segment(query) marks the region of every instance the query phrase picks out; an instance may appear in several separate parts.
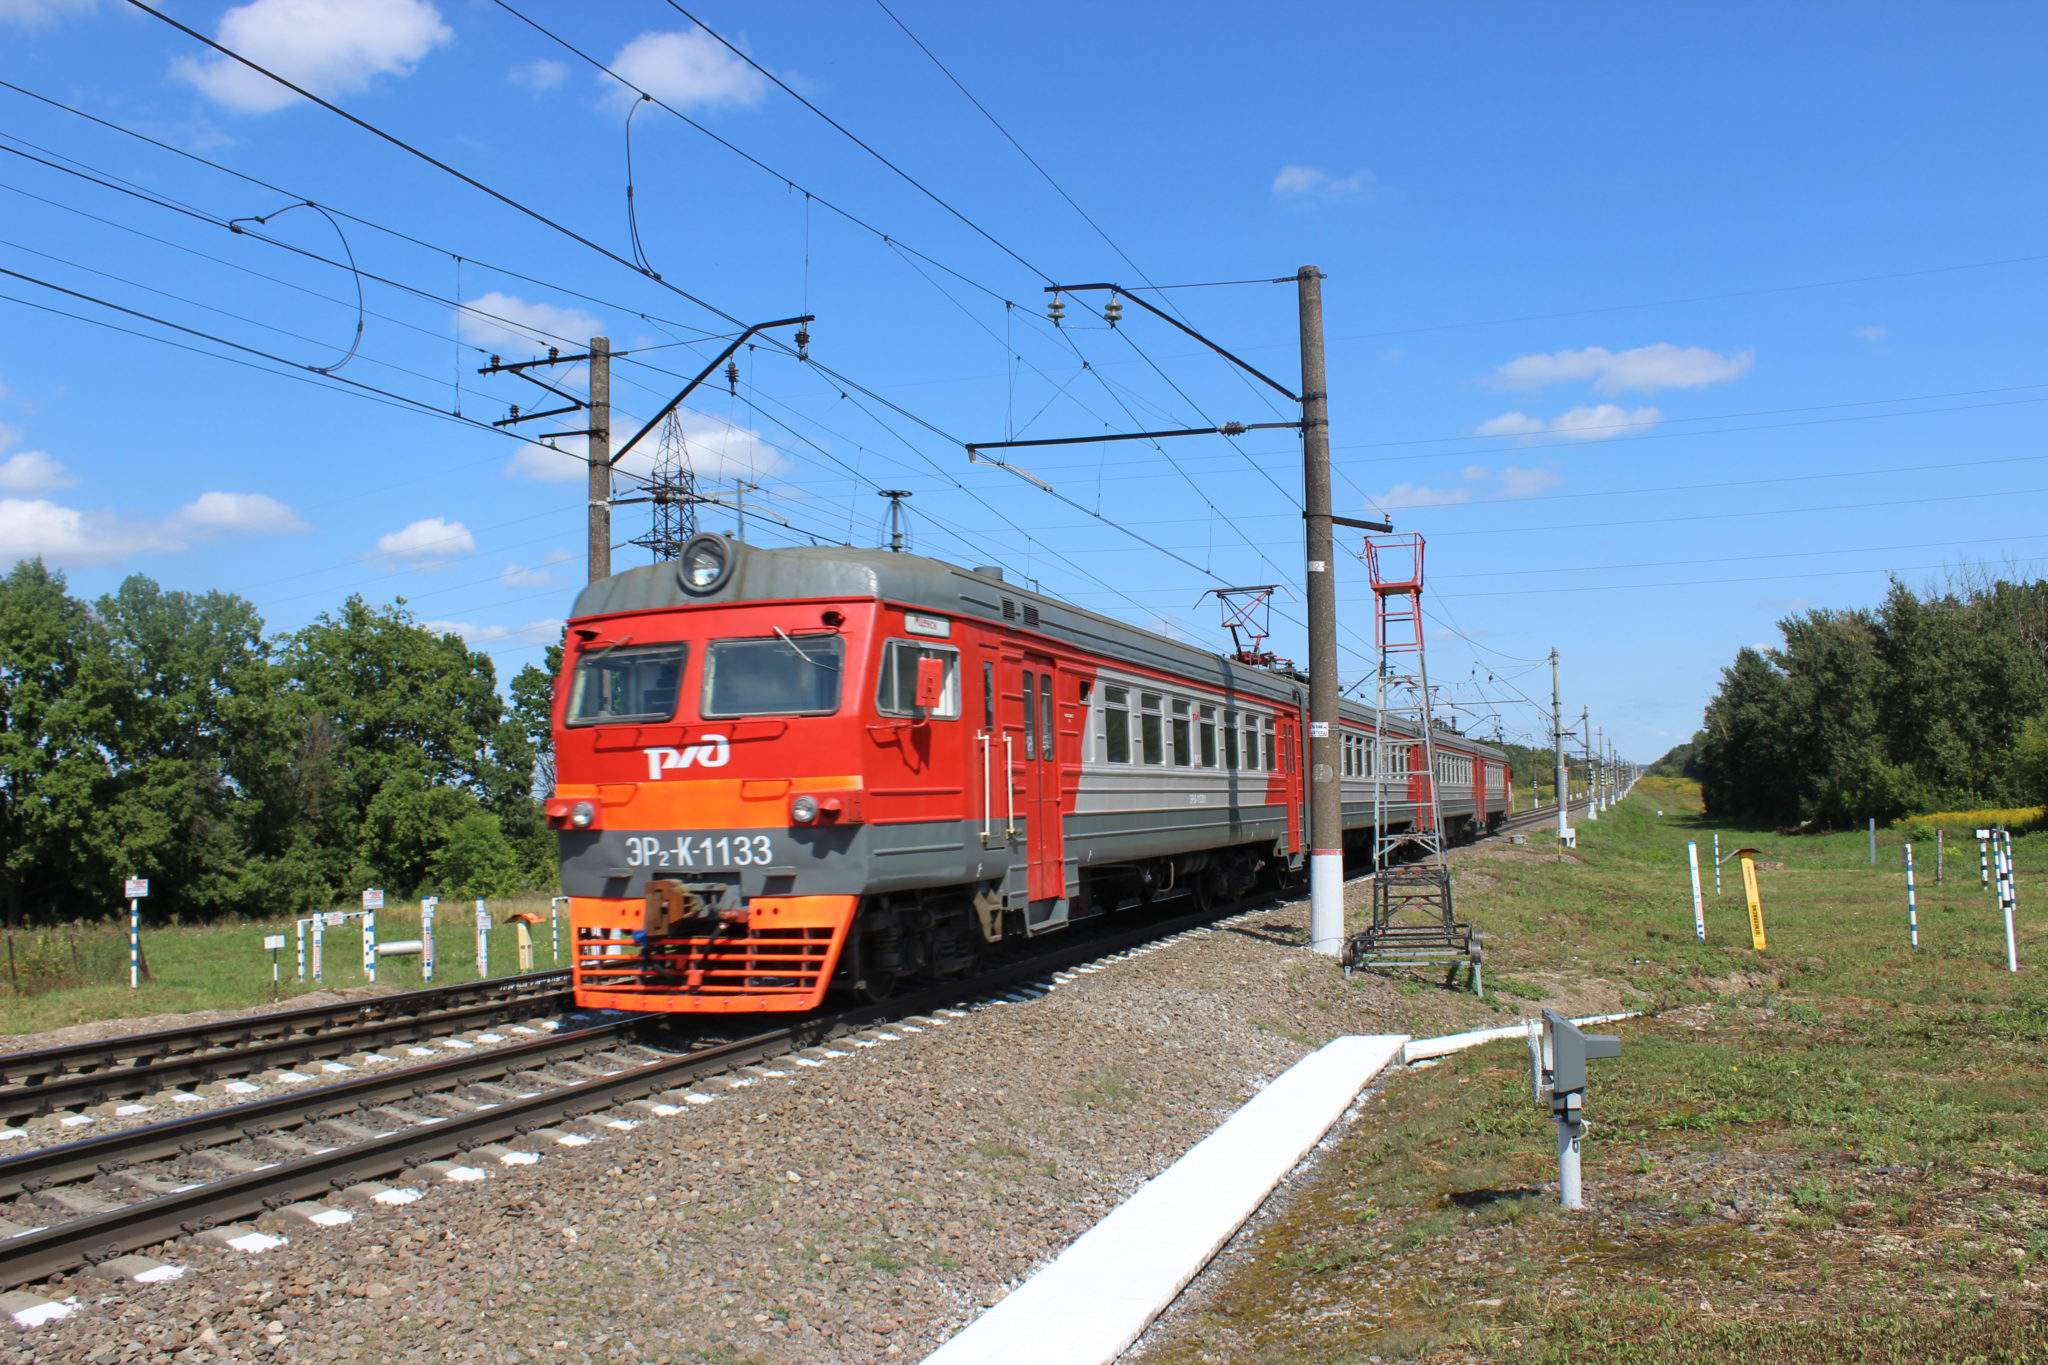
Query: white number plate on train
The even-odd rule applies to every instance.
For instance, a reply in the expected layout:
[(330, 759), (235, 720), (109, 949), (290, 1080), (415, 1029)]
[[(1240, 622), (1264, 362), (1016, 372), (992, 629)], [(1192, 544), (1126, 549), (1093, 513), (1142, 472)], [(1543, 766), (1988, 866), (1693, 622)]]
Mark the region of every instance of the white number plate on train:
[(711, 870), (770, 865), (775, 859), (771, 836), (764, 834), (723, 834), (719, 835), (628, 836), (626, 842), (628, 866), (682, 870)]

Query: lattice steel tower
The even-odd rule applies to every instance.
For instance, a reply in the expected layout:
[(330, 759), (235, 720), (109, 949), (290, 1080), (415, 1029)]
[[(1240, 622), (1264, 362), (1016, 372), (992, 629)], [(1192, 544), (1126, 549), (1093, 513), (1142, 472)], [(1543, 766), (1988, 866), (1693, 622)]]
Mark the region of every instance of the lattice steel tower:
[(683, 545), (697, 530), (696, 509), (701, 499), (696, 490), (696, 475), (677, 415), (672, 412), (665, 420), (659, 433), (657, 454), (649, 478), (646, 501), (650, 504), (650, 530), (629, 542), (649, 550), (656, 561), (678, 559)]
[(1440, 785), (1442, 772), (1436, 746), (1432, 695), (1428, 680), (1422, 603), (1425, 544), (1420, 534), (1367, 537), (1365, 555), (1375, 607), (1375, 636), (1379, 654), (1375, 722), (1369, 769), (1374, 800), (1372, 924), (1350, 941), (1346, 964), (1394, 966), (1449, 964), (1454, 975), (1458, 963), (1472, 955), (1472, 933), (1454, 914), (1450, 869), (1444, 854)]

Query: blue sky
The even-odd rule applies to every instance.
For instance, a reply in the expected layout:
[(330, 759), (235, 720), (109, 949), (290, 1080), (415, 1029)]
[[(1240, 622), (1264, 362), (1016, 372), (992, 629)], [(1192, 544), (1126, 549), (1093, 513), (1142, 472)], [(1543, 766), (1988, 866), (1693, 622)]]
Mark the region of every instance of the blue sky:
[[(2048, 553), (2043, 304), (2041, 10), (2030, 6), (966, 6), (890, 0), (894, 10), (1108, 234), (1098, 236), (874, 3), (688, 8), (960, 212), (954, 217), (658, 0), (586, 6), (510, 3), (774, 170), (761, 170), (656, 105), (633, 119), (639, 229), (648, 262), (671, 284), (749, 321), (813, 310), (815, 357), (958, 440), (1273, 419), (1254, 387), (1156, 321), (1045, 323), (1043, 279), (1178, 283), (1324, 271), (1339, 511), (1380, 506), (1430, 539), (1433, 678), (1510, 738), (1538, 734), (1550, 646), (1562, 651), (1566, 699), (1645, 761), (1689, 734), (1724, 662), (1790, 610), (1875, 601), (1890, 569), (1919, 584), (1969, 562), (2033, 572)], [(316, 367), (342, 357), (357, 323), (354, 277), (312, 257), (352, 252), (368, 281), (359, 352), (333, 373), (488, 423), (538, 392), (474, 370), (601, 327), (619, 349), (616, 429), (654, 412), (724, 320), (214, 54), (122, 0), (0, 0), (0, 78), (289, 190), (276, 194), (0, 87), (0, 266)], [(583, 487), (576, 459), (353, 391), (109, 309), (6, 276), (0, 301), (0, 559), (41, 551), (91, 594), (138, 570), (176, 587), (241, 591), (281, 630), (360, 592), (462, 630), (509, 672), (540, 657), (582, 576)], [(744, 354), (740, 391), (700, 390), (683, 428), (706, 486), (756, 481), (754, 539), (879, 538), (882, 486), (909, 488), (916, 548), (949, 560), (996, 561), (1088, 606), (1218, 643), (1210, 585), (1300, 578), (1299, 445), (1289, 433), (1017, 452), (1063, 503), (817, 370), (762, 350)], [(624, 256), (627, 91), (488, 0), (260, 0), (169, 12)], [(1291, 285), (1171, 292), (1192, 322), (1292, 386), (1298, 373)], [(1362, 567), (1344, 558), (1345, 676), (1365, 675), (1371, 623)], [(421, 240), (297, 209), (244, 236), (219, 223), (278, 210), (298, 195)], [(1300, 598), (1277, 602), (1273, 646), (1303, 658)], [(145, 202), (29, 157), (125, 183), (190, 211)], [(16, 302), (49, 306), (199, 348), (186, 351)]]

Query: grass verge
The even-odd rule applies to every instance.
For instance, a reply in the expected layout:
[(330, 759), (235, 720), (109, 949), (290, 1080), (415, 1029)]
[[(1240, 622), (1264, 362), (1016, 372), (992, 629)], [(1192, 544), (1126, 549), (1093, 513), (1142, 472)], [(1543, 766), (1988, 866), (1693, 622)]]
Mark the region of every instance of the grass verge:
[[(1921, 950), (1909, 948), (1899, 836), (1882, 834), (1875, 868), (1863, 833), (1799, 837), (1723, 827), (1722, 849), (1759, 848), (1769, 950), (1752, 950), (1737, 874), (1716, 900), (1708, 861), (1712, 835), (1690, 784), (1650, 781), (1598, 824), (1582, 822), (1576, 857), (1536, 847), (1478, 852), (1459, 874), (1479, 886), (1460, 906), (1489, 933), (1488, 964), (1520, 984), (1605, 981), (1662, 1014), (1622, 1025), (1622, 1058), (1598, 1064), (1588, 1104), (1587, 1211), (1569, 1216), (1556, 1209), (1554, 1140), (1545, 1113), (1532, 1103), (1520, 1045), (1492, 1045), (1392, 1079), (1284, 1206), (1211, 1275), (1195, 1304), (1147, 1345), (1144, 1361), (1589, 1360), (2048, 1360), (2048, 990), (2048, 936), (2022, 922), (2020, 974), (2005, 971), (2003, 930), (1971, 856), (1938, 886), (1920, 869)], [(1701, 843), (1709, 941), (1694, 942), (1685, 841)], [(2017, 840), (2023, 917), (2048, 857), (2048, 840)]]

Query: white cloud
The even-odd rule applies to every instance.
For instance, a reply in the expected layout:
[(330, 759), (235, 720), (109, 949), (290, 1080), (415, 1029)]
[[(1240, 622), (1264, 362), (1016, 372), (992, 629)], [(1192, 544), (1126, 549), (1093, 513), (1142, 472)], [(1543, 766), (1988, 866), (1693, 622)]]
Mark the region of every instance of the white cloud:
[(64, 19), (91, 12), (96, 8), (96, 0), (0, 0), (0, 23), (12, 24), (29, 29), (36, 29), (52, 25)]
[[(712, 415), (684, 409), (680, 413), (682, 431), (690, 463), (700, 481), (708, 485), (739, 476), (752, 477), (779, 472), (786, 464), (779, 452), (767, 444), (757, 431), (728, 423)], [(506, 464), (505, 474), (544, 482), (567, 483), (585, 480), (585, 443), (582, 437), (567, 437), (551, 447), (534, 444), (522, 445)], [(646, 475), (652, 468), (659, 451), (659, 428), (644, 439), (618, 464), (618, 469), (632, 475)], [(627, 441), (633, 432), (621, 423), (614, 426), (614, 445)]]
[(568, 69), (562, 62), (546, 58), (542, 58), (513, 68), (508, 72), (507, 79), (512, 83), (536, 92), (544, 92), (560, 86), (567, 77)]
[[(768, 89), (767, 79), (700, 28), (678, 31), (651, 31), (640, 34), (622, 48), (609, 64), (627, 83), (681, 109), (729, 105), (751, 106), (759, 101)], [(629, 104), (638, 96), (607, 80), (618, 103)]]
[(182, 543), (151, 526), (124, 522), (103, 510), (83, 510), (40, 499), (0, 498), (0, 565), (39, 556), (56, 565), (90, 565), (112, 563), (139, 552), (183, 549)]
[(1534, 435), (1543, 432), (1547, 426), (1543, 420), (1519, 411), (1511, 411), (1500, 415), (1480, 424), (1475, 430), (1476, 435), (1489, 437)]
[(1557, 486), (1562, 480), (1555, 472), (1542, 469), (1510, 466), (1495, 470), (1485, 465), (1471, 465), (1461, 471), (1463, 486), (1437, 487), (1404, 482), (1396, 485), (1371, 500), (1371, 507), (1388, 510), (1460, 505), (1478, 499), (1530, 497)]
[[(0, 492), (30, 494), (46, 492), (76, 484), (76, 478), (68, 473), (60, 461), (40, 450), (25, 450), (12, 455), (0, 464)], [(0, 448), (4, 448), (11, 438), (11, 433), (0, 427)]]
[(1888, 334), (1887, 329), (1883, 325), (1871, 324), (1857, 329), (1856, 335), (1865, 340), (1874, 343), (1884, 340)]
[(1664, 342), (1617, 352), (1598, 346), (1569, 351), (1524, 355), (1499, 366), (1494, 379), (1502, 387), (1532, 389), (1559, 382), (1591, 380), (1596, 391), (1603, 393), (1648, 392), (1674, 388), (1697, 388), (1741, 378), (1753, 369), (1754, 351), (1743, 351), (1724, 354), (1702, 347), (1680, 347)]
[(275, 499), (263, 494), (208, 491), (179, 509), (168, 522), (174, 533), (197, 538), (237, 531), (271, 535), (302, 533), (312, 529), (294, 510)]
[[(378, 75), (407, 75), (424, 56), (454, 37), (436, 9), (425, 0), (251, 0), (222, 14), (217, 34), (221, 44), (319, 94), (331, 96), (362, 90)], [(294, 103), (299, 97), (278, 83), (227, 57), (185, 58), (174, 64), (172, 72), (224, 107), (243, 113), (270, 113)]]
[(454, 310), (461, 338), (486, 347), (500, 347), (516, 353), (544, 350), (548, 345), (578, 346), (577, 355), (588, 338), (606, 333), (602, 321), (584, 311), (524, 299), (495, 290), (465, 301), (465, 307)]
[(1664, 420), (1661, 411), (1653, 405), (1627, 410), (1613, 403), (1575, 407), (1551, 420), (1549, 430), (1571, 440), (1604, 440), (1644, 430)]
[(375, 544), (378, 553), (416, 568), (432, 568), (477, 551), (474, 537), (462, 522), (429, 517), (414, 521), (399, 530), (382, 535)]
[(1478, 425), (1473, 434), (1483, 437), (1529, 437), (1550, 434), (1573, 440), (1599, 440), (1636, 433), (1663, 421), (1663, 413), (1653, 405), (1628, 410), (1616, 404), (1580, 405), (1552, 419), (1543, 419), (1518, 410), (1501, 414)]
[(469, 622), (445, 620), (428, 620), (421, 623), (422, 627), (438, 635), (456, 635), (470, 646), (507, 641), (552, 643), (563, 627), (563, 618), (545, 618), (516, 626), (498, 625), (485, 625)]
[(557, 580), (551, 566), (567, 562), (570, 557), (565, 551), (555, 551), (546, 556), (540, 565), (531, 567), (523, 566), (515, 562), (506, 564), (501, 572), (501, 581), (505, 586), (515, 588), (543, 587), (552, 586)]
[(1281, 201), (1299, 204), (1357, 199), (1371, 191), (1376, 185), (1376, 179), (1370, 171), (1360, 170), (1344, 176), (1334, 176), (1319, 168), (1307, 165), (1291, 164), (1282, 167), (1275, 175), (1271, 188), (1273, 195)]

